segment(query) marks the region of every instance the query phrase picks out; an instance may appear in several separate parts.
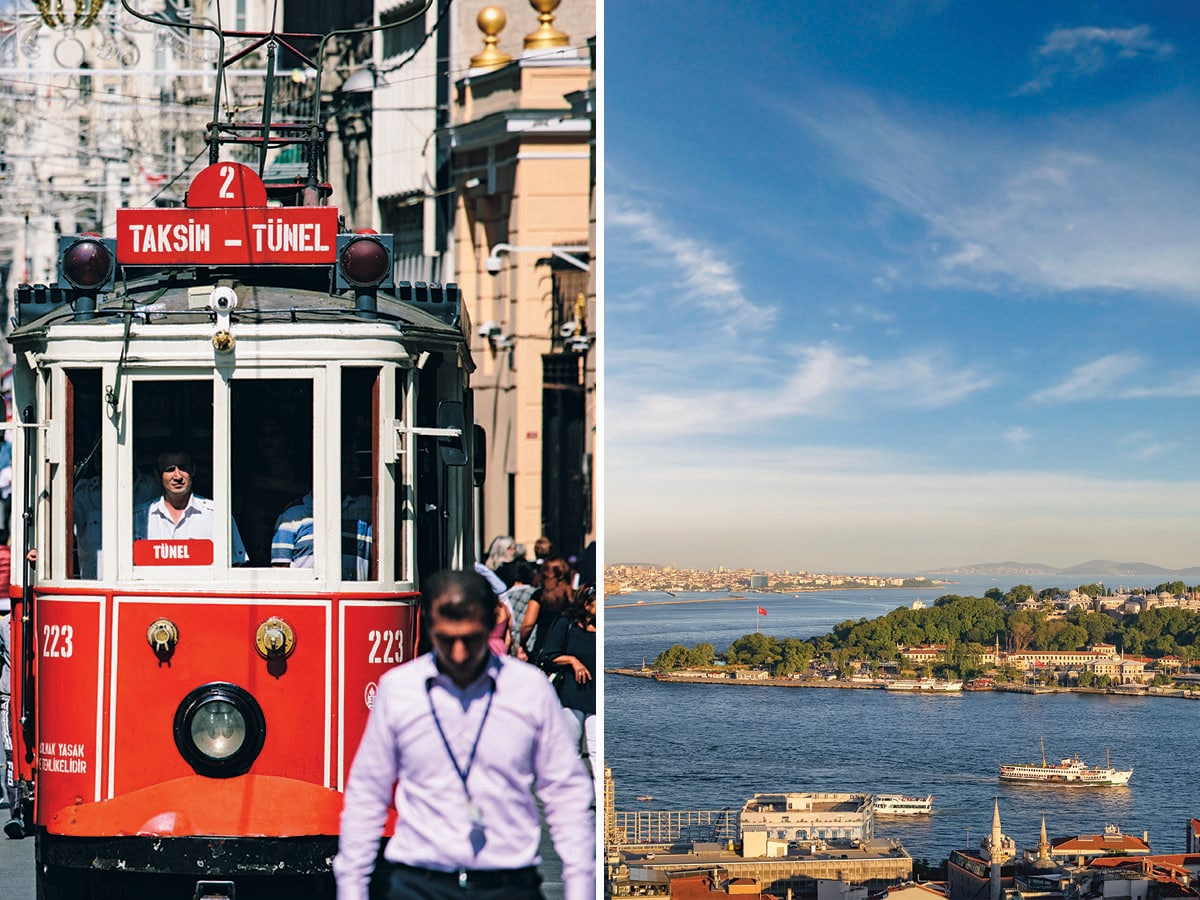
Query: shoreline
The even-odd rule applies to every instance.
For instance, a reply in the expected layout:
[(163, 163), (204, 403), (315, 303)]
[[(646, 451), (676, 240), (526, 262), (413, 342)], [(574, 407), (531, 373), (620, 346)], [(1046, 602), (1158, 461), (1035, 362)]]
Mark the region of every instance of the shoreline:
[[(883, 682), (875, 681), (866, 682), (842, 680), (771, 678), (743, 679), (676, 672), (659, 672), (651, 668), (628, 667), (605, 668), (605, 673), (662, 682), (691, 684), (826, 689), (885, 690)], [(888, 692), (903, 695), (957, 696), (962, 694), (990, 692), (1036, 694), (1063, 694), (1068, 693), (1143, 698), (1200, 699), (1200, 692), (1164, 689), (1123, 690), (1107, 688), (1050, 687), (1042, 685), (1032, 686), (1019, 683), (996, 683), (992, 688), (955, 691), (906, 690)]]
[[(608, 602), (609, 598), (625, 596), (625, 594), (614, 593), (605, 595), (604, 609), (621, 609), (670, 605), (735, 601), (758, 601), (767, 597), (780, 598), (807, 593), (820, 593), (832, 590), (875, 591), (884, 591), (921, 590), (924, 586), (910, 585), (893, 586), (855, 585), (834, 587), (818, 586), (791, 588), (784, 590), (762, 590), (754, 591), (754, 597), (735, 593), (719, 596), (688, 598), (678, 598), (669, 591), (662, 589), (632, 591), (628, 593), (661, 593), (673, 598), (668, 600), (640, 601), (629, 603), (616, 603)], [(931, 587), (941, 587), (952, 586), (955, 582), (931, 583)], [(696, 591), (695, 593), (718, 593), (716, 592)]]

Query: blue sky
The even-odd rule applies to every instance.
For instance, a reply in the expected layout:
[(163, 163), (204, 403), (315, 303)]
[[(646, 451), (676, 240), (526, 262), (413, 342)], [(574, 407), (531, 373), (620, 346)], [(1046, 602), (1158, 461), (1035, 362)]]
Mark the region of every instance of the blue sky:
[(1068, 567), (1097, 557), (1180, 568), (1200, 563), (1200, 70), (1200, 5), (1187, 3), (755, 2), (605, 0), (603, 29), (605, 554), (607, 561), (854, 572), (909, 571), (1007, 559)]

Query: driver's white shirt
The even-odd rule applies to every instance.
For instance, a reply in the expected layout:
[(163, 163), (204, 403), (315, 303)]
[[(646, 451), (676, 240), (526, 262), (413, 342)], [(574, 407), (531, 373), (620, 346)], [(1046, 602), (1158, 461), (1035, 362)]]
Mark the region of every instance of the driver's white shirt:
[[(134, 540), (145, 539), (157, 540), (172, 539), (212, 539), (215, 506), (212, 500), (192, 494), (178, 521), (174, 520), (167, 511), (165, 498), (161, 496), (151, 502), (142, 504), (135, 509), (134, 520)], [(248, 557), (235, 521), (231, 518), (232, 565), (246, 564)]]

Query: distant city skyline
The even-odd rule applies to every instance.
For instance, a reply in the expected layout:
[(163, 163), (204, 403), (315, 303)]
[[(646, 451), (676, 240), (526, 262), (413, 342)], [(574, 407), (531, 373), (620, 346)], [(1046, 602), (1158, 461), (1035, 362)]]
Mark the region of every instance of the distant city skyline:
[(984, 5), (943, 0), (881, 4), (848, 0), (754, 3), (608, 0), (604, 26), (605, 558), (702, 568), (723, 565), (836, 572), (913, 572), (1007, 560), (1066, 568), (1094, 559), (1143, 562), (1175, 571), (1200, 565), (1196, 534), (1200, 479), (1200, 356), (1200, 161), (1192, 146), (1200, 121), (1200, 10), (1190, 5), (1095, 2)]

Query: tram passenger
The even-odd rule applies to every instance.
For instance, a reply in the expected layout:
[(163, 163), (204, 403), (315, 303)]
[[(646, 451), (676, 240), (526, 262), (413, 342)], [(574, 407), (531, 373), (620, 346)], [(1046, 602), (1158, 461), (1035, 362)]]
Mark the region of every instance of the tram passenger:
[[(193, 494), (193, 478), (196, 470), (191, 455), (185, 451), (172, 451), (159, 454), (156, 469), (161, 479), (161, 495), (153, 501), (138, 505), (134, 512), (134, 540), (193, 539), (211, 539), (213, 534), (213, 519), (215, 506), (212, 500)], [(230, 522), (233, 565), (243, 565), (249, 560), (235, 521), (231, 515)]]
[[(98, 473), (80, 479), (75, 486), (73, 498), (74, 505), (73, 516), (80, 579), (94, 580), (103, 577), (101, 562), (103, 532), (102, 523), (102, 475)], [(160, 495), (159, 480), (138, 469), (135, 473), (133, 493), (133, 503), (135, 509), (142, 505), (148, 505)]]
[[(311, 490), (284, 510), (276, 520), (271, 550), (271, 564), (278, 567), (309, 568), (313, 567), (313, 499)], [(350, 494), (343, 498), (341, 509), (342, 578), (351, 581), (365, 581), (369, 579), (373, 538), (371, 500), (370, 496)], [(343, 460), (343, 484), (351, 484), (348, 477), (352, 457)]]
[(338, 853), (333, 864), (340, 900), (365, 900), (390, 801), (400, 813), (382, 856), (391, 867), (388, 900), (417, 897), (433, 900), (471, 896), (509, 900), (541, 900), (537, 866), (541, 826), (533, 791), (541, 801), (562, 868), (565, 900), (595, 900), (593, 787), (570, 736), (559, 702), (542, 671), (523, 662), (491, 653), (487, 641), (495, 613), (495, 595), (485, 580), (475, 572), (443, 572), (430, 577), (421, 596), (421, 612), (434, 650), (383, 674), (346, 786)]

